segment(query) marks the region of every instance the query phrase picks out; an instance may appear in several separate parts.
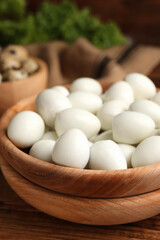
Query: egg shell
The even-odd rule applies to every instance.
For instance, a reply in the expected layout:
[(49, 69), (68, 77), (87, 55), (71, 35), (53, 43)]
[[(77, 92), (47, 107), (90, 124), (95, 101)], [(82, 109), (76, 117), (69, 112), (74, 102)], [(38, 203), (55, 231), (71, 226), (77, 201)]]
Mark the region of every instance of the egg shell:
[(14, 116), (8, 125), (7, 134), (10, 140), (18, 147), (22, 148), (26, 148), (31, 146), (36, 142), (41, 139), (44, 133), (45, 129), (45, 125), (43, 120), (40, 115), (32, 111), (22, 111)]
[(124, 155), (125, 158), (127, 162), (127, 168), (131, 168), (132, 167), (131, 160), (132, 155), (136, 148), (134, 146), (126, 144), (118, 144), (118, 146), (119, 146), (121, 150)]
[(48, 126), (53, 128), (56, 115), (58, 112), (68, 108), (70, 108), (72, 107), (70, 102), (68, 98), (64, 96), (60, 93), (56, 91), (54, 91), (50, 89), (46, 89), (39, 94), (36, 100), (36, 108), (37, 112), (41, 115), (45, 122)]
[(155, 127), (155, 124), (153, 120), (148, 116), (142, 113), (129, 111), (127, 111), (116, 115), (113, 119), (112, 125), (113, 137), (114, 141), (118, 142), (119, 143), (133, 144), (137, 144), (146, 138), (150, 136)]
[(73, 107), (76, 107), (85, 109), (95, 114), (101, 108), (102, 104), (102, 99), (97, 95), (93, 93), (80, 91), (76, 91), (76, 92), (71, 93), (68, 97)]
[(56, 142), (53, 150), (52, 157), (53, 162), (57, 164), (70, 167), (83, 169), (87, 165), (89, 158), (89, 152), (90, 154), (89, 148), (89, 144), (87, 139), (85, 135), (81, 130), (77, 129), (70, 129), (64, 133)]
[(132, 88), (134, 92), (134, 97), (136, 100), (141, 99), (148, 99), (152, 98), (155, 94), (156, 92), (156, 88), (153, 82), (146, 76), (142, 74), (138, 73), (131, 73), (126, 75), (124, 80), (128, 83), (129, 83)]
[(37, 142), (36, 142), (31, 148), (29, 152), (29, 156), (30, 155), (34, 157), (47, 162), (52, 162), (52, 154), (55, 143), (55, 141), (51, 140), (41, 140)]
[(140, 143), (137, 147), (132, 156), (132, 160), (131, 161), (132, 165), (134, 168), (144, 166), (150, 165), (151, 164), (160, 163), (160, 136), (151, 136)]
[(84, 77), (76, 79), (72, 82), (72, 83), (70, 87), (70, 90), (71, 92), (80, 91), (90, 92), (98, 95), (101, 95), (102, 91), (102, 87), (98, 81), (92, 78)]
[(55, 122), (55, 129), (58, 136), (59, 136), (65, 132), (67, 130), (73, 128), (77, 128), (83, 131), (89, 140), (92, 136), (97, 135), (101, 127), (100, 121), (99, 120), (95, 115), (88, 111), (84, 109), (78, 108), (71, 108), (62, 111), (58, 113)]
[(112, 101), (105, 102), (98, 112), (97, 115), (97, 116), (99, 119), (101, 123), (101, 127), (103, 130), (107, 130), (112, 128), (112, 121), (114, 116), (126, 110), (127, 109), (125, 103), (123, 101), (119, 100), (110, 100)]
[(159, 105), (160, 105), (160, 92), (157, 92), (153, 97), (151, 100)]
[(127, 108), (128, 108), (130, 104), (134, 101), (134, 96), (133, 91), (131, 87), (127, 82), (123, 81), (119, 81), (115, 83), (105, 92), (105, 94), (103, 96), (103, 101), (105, 102), (116, 99), (121, 100), (125, 103)]
[(55, 131), (50, 131), (46, 132), (43, 136), (42, 139), (47, 140), (47, 139), (50, 140), (56, 141), (58, 137)]
[(57, 91), (63, 95), (63, 96), (67, 97), (69, 95), (69, 91), (66, 87), (59, 85), (55, 85), (57, 86), (53, 86), (53, 87), (49, 89)]
[(101, 133), (94, 137), (93, 141), (94, 143), (98, 141), (105, 140), (113, 140), (113, 137), (112, 130), (108, 130), (106, 131), (105, 131)]
[(117, 144), (111, 140), (102, 140), (104, 141), (100, 141), (93, 144), (90, 149), (90, 157), (88, 165), (90, 169), (101, 170), (112, 170), (127, 169), (127, 163), (125, 158), (122, 152)]
[(136, 101), (130, 105), (130, 109), (131, 111), (140, 112), (145, 114), (152, 118), (152, 119), (155, 123), (157, 127), (158, 126), (160, 125), (160, 106), (154, 102), (146, 99), (141, 99)]

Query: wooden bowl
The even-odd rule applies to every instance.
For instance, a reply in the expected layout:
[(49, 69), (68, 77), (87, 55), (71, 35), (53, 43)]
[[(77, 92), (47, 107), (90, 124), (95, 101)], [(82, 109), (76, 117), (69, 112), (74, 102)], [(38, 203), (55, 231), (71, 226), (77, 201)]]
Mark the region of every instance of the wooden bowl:
[(120, 198), (114, 199), (98, 199), (80, 198), (58, 193), (45, 189), (34, 184), (27, 180), (10, 167), (5, 164), (1, 167), (4, 176), (11, 187), (21, 198), (31, 205), (39, 210), (55, 217), (59, 218), (73, 222), (85, 224), (100, 225), (109, 225), (120, 224), (138, 221), (151, 217), (160, 213), (160, 189), (149, 193), (131, 197)]
[(45, 89), (47, 85), (48, 75), (48, 70), (47, 66), (45, 62), (37, 58), (33, 58), (38, 64), (40, 67), (38, 71), (29, 77), (25, 79), (20, 81), (10, 82), (5, 82), (1, 84), (0, 85), (0, 115), (7, 109), (13, 105), (18, 101), (19, 101), (24, 98), (34, 95)]
[[(16, 147), (8, 138), (6, 134), (6, 130), (11, 119), (17, 113), (24, 110), (34, 110), (35, 108), (34, 104), (35, 96), (30, 98), (23, 100), (12, 107), (3, 115), (0, 124), (0, 151), (3, 157), (13, 168), (30, 181), (48, 189), (61, 193), (82, 197), (97, 198), (108, 198), (130, 196), (146, 193), (160, 188), (160, 163), (143, 167), (124, 170), (93, 170), (69, 168), (45, 162), (36, 158), (32, 157)], [(102, 84), (105, 90), (105, 83)]]

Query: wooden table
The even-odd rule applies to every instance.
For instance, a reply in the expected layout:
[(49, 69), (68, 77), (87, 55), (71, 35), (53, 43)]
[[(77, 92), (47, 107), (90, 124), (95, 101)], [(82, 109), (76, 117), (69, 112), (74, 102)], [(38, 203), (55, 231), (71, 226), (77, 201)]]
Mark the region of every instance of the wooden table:
[[(0, 240), (33, 240), (38, 239), (38, 240), (61, 239), (65, 240), (80, 239), (95, 239), (99, 240), (103, 239), (108, 240), (137, 240), (143, 239), (160, 240), (160, 215), (143, 221), (131, 224), (112, 226), (93, 226), (76, 224), (57, 219), (40, 212), (30, 206), (22, 200), (17, 195), (9, 186), (3, 177), (0, 171)], [(150, 76), (155, 83), (160, 87), (160, 66)]]

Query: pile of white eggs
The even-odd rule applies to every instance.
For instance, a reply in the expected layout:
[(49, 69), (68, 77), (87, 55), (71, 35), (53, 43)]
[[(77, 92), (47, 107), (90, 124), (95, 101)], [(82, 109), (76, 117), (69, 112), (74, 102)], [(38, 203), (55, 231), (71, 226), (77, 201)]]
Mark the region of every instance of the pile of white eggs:
[(160, 92), (156, 92), (156, 88), (153, 82), (147, 77), (138, 73), (132, 73), (127, 75), (123, 81), (119, 81), (115, 83), (102, 94), (102, 87), (99, 82), (91, 78), (80, 78), (75, 80), (70, 86), (69, 90), (62, 86), (55, 86), (40, 93), (36, 100), (36, 109), (37, 113), (32, 111), (23, 111), (15, 115), (9, 124), (7, 132), (10, 139), (18, 148), (30, 148), (29, 154), (34, 157), (42, 160), (64, 166), (78, 168), (86, 168), (100, 170), (110, 170), (127, 169), (127, 168), (144, 166), (160, 162)]

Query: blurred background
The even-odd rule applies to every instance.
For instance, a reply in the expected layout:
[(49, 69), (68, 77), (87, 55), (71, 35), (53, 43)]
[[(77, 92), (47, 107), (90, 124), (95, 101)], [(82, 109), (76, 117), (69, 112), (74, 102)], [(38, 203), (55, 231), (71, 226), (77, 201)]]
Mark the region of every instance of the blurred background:
[[(122, 32), (131, 37), (136, 41), (143, 43), (160, 45), (160, 0), (113, 0), (109, 1), (103, 0), (74, 0), (78, 7), (81, 9), (87, 6), (90, 8), (92, 13), (104, 22), (105, 21), (114, 20), (118, 24), (122, 31)], [(43, 0), (28, 0), (28, 10), (35, 11), (38, 9), (40, 4)], [(50, 0), (50, 2), (61, 2), (61, 0)]]
[[(130, 38), (135, 42), (149, 44), (160, 45), (160, 0), (114, 0), (110, 1), (102, 0), (72, 0), (68, 1), (64, 0), (48, 0), (46, 4), (44, 0), (0, 0), (0, 45), (6, 45), (10, 43), (16, 43), (27, 44), (33, 42), (44, 42), (56, 39), (60, 39), (69, 42), (73, 42), (77, 37), (82, 36), (86, 37), (98, 47), (103, 48), (114, 45), (124, 43), (124, 35)], [(106, 41), (103, 40), (106, 39), (106, 34), (114, 36)], [(106, 24), (111, 22), (114, 23), (106, 26)], [(56, 7), (60, 5), (60, 9)]]

